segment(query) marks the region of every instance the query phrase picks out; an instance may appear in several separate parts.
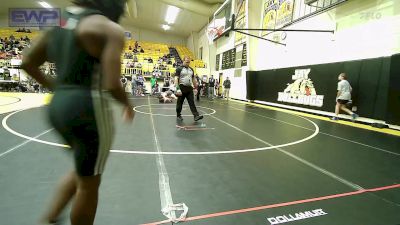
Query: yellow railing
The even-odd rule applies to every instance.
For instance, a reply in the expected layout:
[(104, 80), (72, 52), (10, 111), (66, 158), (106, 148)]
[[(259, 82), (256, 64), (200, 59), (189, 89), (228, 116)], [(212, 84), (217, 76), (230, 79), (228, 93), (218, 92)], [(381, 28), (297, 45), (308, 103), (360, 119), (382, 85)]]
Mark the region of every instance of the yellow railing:
[[(150, 72), (146, 72), (142, 69), (144, 68), (122, 68), (121, 73), (122, 75), (129, 76), (141, 74), (147, 77), (151, 77), (152, 75), (152, 73)], [(172, 72), (169, 70), (160, 70), (161, 76), (161, 77), (172, 76), (174, 75), (174, 72)]]

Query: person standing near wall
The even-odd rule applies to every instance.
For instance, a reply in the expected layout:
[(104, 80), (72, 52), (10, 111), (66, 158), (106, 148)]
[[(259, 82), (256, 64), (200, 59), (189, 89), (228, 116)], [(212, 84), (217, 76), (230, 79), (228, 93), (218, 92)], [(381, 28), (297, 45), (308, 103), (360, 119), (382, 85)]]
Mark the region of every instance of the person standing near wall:
[(138, 92), (138, 96), (144, 96), (144, 91), (145, 79), (142, 74), (137, 74), (138, 86), (137, 84)]
[(204, 96), (208, 97), (208, 78), (205, 74), (202, 79), (202, 96)]
[(210, 98), (214, 98), (214, 94), (215, 80), (212, 74), (210, 78), (209, 77), (208, 88), (209, 86), (208, 92), (209, 90), (208, 97)]
[(215, 96), (217, 97), (220, 96), (220, 83), (219, 79), (216, 79), (215, 82), (215, 86), (214, 90), (215, 88), (214, 95)]
[(176, 89), (177, 94), (178, 98), (176, 107), (177, 119), (178, 121), (182, 121), (183, 119), (181, 115), (182, 108), (185, 98), (187, 99), (189, 105), (195, 121), (203, 119), (203, 116), (199, 114), (195, 105), (194, 100), (194, 93), (193, 89), (198, 87), (197, 81), (194, 76), (194, 70), (189, 66), (190, 62), (190, 58), (186, 55), (183, 60), (183, 66), (176, 69), (175, 79)]
[(132, 76), (132, 94), (133, 96), (137, 96), (137, 84), (138, 82), (137, 77), (134, 73)]
[(229, 100), (229, 94), (231, 86), (231, 80), (230, 82), (229, 77), (226, 77), (226, 79), (223, 83), (224, 89), (224, 93), (223, 98), (227, 98), (225, 99)]
[(351, 100), (351, 96), (352, 88), (350, 84), (347, 80), (347, 76), (345, 73), (341, 73), (338, 77), (339, 82), (338, 83), (336, 102), (335, 112), (335, 116), (330, 119), (332, 120), (336, 120), (340, 119), (338, 117), (340, 110), (342, 110), (352, 116), (352, 119), (355, 120), (358, 116), (357, 114), (346, 108), (346, 104), (350, 102)]

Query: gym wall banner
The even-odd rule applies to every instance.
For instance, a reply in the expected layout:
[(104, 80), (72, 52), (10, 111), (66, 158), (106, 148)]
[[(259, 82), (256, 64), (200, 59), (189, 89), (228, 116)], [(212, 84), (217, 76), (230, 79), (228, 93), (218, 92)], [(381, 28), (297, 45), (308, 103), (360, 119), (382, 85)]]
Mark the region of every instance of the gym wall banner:
[(326, 111), (330, 111), (334, 108), (336, 96), (336, 92), (338, 80), (337, 78), (340, 73), (343, 72), (343, 67), (331, 64), (332, 65), (320, 65), (286, 68), (271, 70), (257, 71), (250, 75), (250, 79), (255, 79), (255, 81), (251, 83), (257, 86), (249, 87), (247, 88), (255, 91), (251, 94), (254, 99), (249, 100), (257, 100), (295, 106), (299, 107), (308, 108)]
[[(278, 29), (293, 21), (294, 4), (294, 0), (265, 0), (263, 10), (262, 17), (263, 15), (262, 22), (262, 29)], [(264, 36), (270, 33), (269, 31), (262, 31), (260, 36)]]
[[(245, 29), (246, 28), (247, 18), (246, 19), (247, 13), (247, 0), (235, 0), (235, 16), (236, 14), (235, 28), (241, 29)], [(245, 43), (245, 35), (241, 34), (242, 33), (235, 32), (235, 46), (242, 44), (244, 41)]]
[(335, 107), (338, 81), (338, 74), (345, 72), (352, 87), (352, 98), (353, 106), (357, 106), (357, 111), (360, 116), (375, 119), (383, 120), (391, 124), (400, 124), (400, 66), (400, 54), (389, 57), (386, 57), (313, 65), (258, 71), (246, 71), (247, 97), (248, 100), (256, 100), (324, 111), (329, 112), (333, 112)]
[(277, 15), (275, 27), (277, 29), (281, 28), (287, 24), (291, 22), (292, 22), (294, 9), (294, 0), (280, 0), (279, 3), (279, 8), (277, 12)]
[[(262, 19), (262, 29), (275, 29), (275, 24), (277, 15), (277, 11), (279, 7), (279, 3), (278, 0), (265, 0), (263, 8)], [(270, 32), (264, 31), (262, 31), (260, 36), (264, 36)]]
[(286, 88), (282, 92), (278, 92), (277, 102), (281, 102), (292, 103), (296, 104), (309, 106), (322, 107), (324, 103), (324, 95), (317, 95), (317, 92), (314, 86), (313, 82), (309, 76), (311, 69), (297, 69), (292, 77), (293, 83), (288, 83)]

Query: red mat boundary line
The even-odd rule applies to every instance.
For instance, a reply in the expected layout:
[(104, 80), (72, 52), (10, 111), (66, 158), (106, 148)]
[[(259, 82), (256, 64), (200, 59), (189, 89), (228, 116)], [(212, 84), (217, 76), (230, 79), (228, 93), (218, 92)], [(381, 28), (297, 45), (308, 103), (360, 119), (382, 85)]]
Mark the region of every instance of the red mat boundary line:
[[(370, 192), (377, 192), (390, 189), (400, 188), (400, 184), (396, 184), (394, 185), (386, 186), (368, 189), (365, 189), (357, 191), (344, 193), (325, 196), (307, 199), (293, 201), (287, 202), (268, 205), (242, 209), (214, 213), (196, 216), (186, 218), (184, 221), (179, 221), (181, 222), (199, 220), (203, 219), (223, 216), (243, 213), (262, 210), (265, 209), (276, 208), (280, 207), (293, 205), (319, 201), (330, 199), (339, 198), (348, 196), (357, 195)], [(162, 221), (149, 223), (143, 224), (140, 225), (157, 225), (169, 223), (172, 221), (166, 220)]]

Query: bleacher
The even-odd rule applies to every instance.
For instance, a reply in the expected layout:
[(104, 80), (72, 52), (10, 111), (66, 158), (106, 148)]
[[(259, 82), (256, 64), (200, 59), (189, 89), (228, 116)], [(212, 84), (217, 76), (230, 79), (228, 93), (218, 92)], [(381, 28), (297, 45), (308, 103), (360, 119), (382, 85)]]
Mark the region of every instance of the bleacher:
[[(159, 77), (165, 77), (169, 75), (174, 74), (176, 69), (173, 64), (179, 64), (176, 59), (172, 56), (160, 63), (159, 64), (159, 59), (170, 54), (171, 54), (170, 48), (175, 48), (180, 56), (179, 62), (185, 56), (189, 56), (193, 59), (190, 65), (193, 68), (205, 68), (205, 64), (203, 61), (195, 59), (194, 55), (187, 47), (183, 46), (169, 46), (166, 44), (141, 41), (143, 42), (138, 42), (139, 46), (136, 53), (133, 53), (133, 49), (135, 48), (135, 40), (131, 40), (126, 43), (124, 55), (122, 57), (122, 69), (121, 73), (126, 76), (131, 76), (135, 74), (142, 74), (147, 77), (152, 76), (154, 71), (158, 71)], [(131, 64), (135, 64), (134, 57), (138, 58), (136, 64), (139, 62), (140, 66), (135, 66), (131, 68), (127, 65)], [(127, 58), (125, 54), (131, 54), (132, 58)], [(161, 65), (163, 68), (161, 69), (154, 68)], [(153, 62), (151, 63), (147, 61), (150, 57)], [(144, 53), (140, 53), (140, 49), (144, 49)], [(170, 60), (170, 64), (166, 63)]]
[(16, 38), (18, 39), (26, 37), (26, 36), (32, 40), (34, 38), (38, 35), (39, 35), (39, 32), (34, 30), (31, 30), (31, 33), (23, 32), (16, 32), (16, 28), (1, 28), (0, 31), (0, 37), (3, 38), (7, 37), (7, 38), (11, 36), (12, 35)]
[[(20, 52), (16, 53), (15, 48), (20, 48), (19, 51), (21, 51), (24, 47), (30, 43), (30, 40), (34, 39), (38, 34), (38, 32), (34, 31), (29, 32), (31, 33), (21, 32), (16, 32), (16, 29), (13, 29), (8, 28), (4, 29), (0, 29), (0, 59), (3, 60), (7, 59), (8, 60), (14, 59), (21, 58)], [(7, 44), (5, 43), (9, 43), (9, 41), (12, 41), (12, 44)], [(6, 64), (11, 62), (3, 62), (3, 64), (5, 63)], [(26, 36), (29, 40), (25, 40)]]
[[(123, 75), (130, 76), (134, 74), (142, 74), (145, 76), (152, 76), (154, 71), (159, 71), (162, 78), (175, 72), (173, 65), (175, 63), (175, 59), (171, 58), (159, 63), (159, 59), (169, 54), (169, 50), (168, 45), (159, 43), (147, 42), (139, 42), (138, 52), (133, 54), (133, 50), (135, 47), (135, 40), (131, 40), (126, 43), (124, 54), (122, 56), (122, 70), (121, 72)], [(135, 63), (134, 56), (137, 60), (136, 64), (139, 63), (140, 65), (130, 69), (127, 65), (130, 63)], [(130, 54), (133, 58), (127, 58), (125, 54)], [(143, 48), (144, 53), (139, 52)], [(151, 58), (153, 62), (147, 62)], [(169, 60), (172, 64), (167, 64)], [(163, 67), (160, 69), (159, 67)]]
[[(22, 58), (22, 53), (23, 49), (30, 45), (31, 41), (35, 39), (40, 33), (39, 31), (35, 30), (31, 30), (29, 31), (24, 29), (10, 28), (2, 28), (0, 31), (0, 90), (13, 91), (23, 90), (27, 91), (29, 89), (26, 87), (32, 87), (36, 83), (31, 79), (27, 78), (24, 74), (19, 71)], [(43, 64), (39, 69), (47, 75), (55, 75), (55, 68), (54, 64), (48, 63)], [(20, 32), (16, 31), (20, 29)]]
[[(177, 45), (179, 46), (170, 46), (166, 44), (143, 41), (137, 42), (139, 43), (138, 52), (133, 54), (133, 50), (135, 47), (135, 40), (130, 40), (126, 42), (124, 53), (121, 57), (122, 61), (121, 75), (131, 76), (134, 74), (142, 74), (148, 77), (152, 76), (154, 71), (160, 77), (165, 77), (169, 75), (174, 75), (176, 68), (175, 66), (179, 65), (184, 56), (189, 56), (193, 59), (190, 66), (196, 70), (196, 68), (204, 68), (205, 64), (203, 61), (195, 59), (194, 54), (185, 46)], [(27, 37), (31, 40), (39, 35), (41, 31), (33, 30), (30, 33), (26, 32), (17, 32), (15, 28), (2, 28), (0, 31), (0, 38), (9, 38), (13, 35), (16, 40)], [(15, 56), (11, 57), (0, 59), (0, 64), (3, 66), (11, 67), (10, 62), (11, 58), (15, 58)], [(159, 63), (159, 59), (169, 55), (172, 56)], [(137, 58), (136, 67), (134, 60), (135, 56)], [(140, 49), (144, 49), (144, 53), (140, 53)], [(132, 56), (127, 58), (125, 54), (129, 54)], [(152, 62), (147, 61), (151, 58)], [(16, 57), (21, 57), (21, 54)], [(141, 65), (137, 65), (138, 62)]]
[(192, 52), (185, 46), (177, 45), (178, 46), (174, 46), (178, 52), (180, 57), (183, 59), (184, 56), (188, 56), (192, 59), (192, 63), (191, 61), (190, 65), (193, 68), (205, 68), (205, 64), (202, 60), (196, 59), (196, 58)]
[[(16, 32), (16, 28), (10, 29), (12, 28), (7, 28), (3, 29), (0, 29), (0, 68), (15, 69), (19, 68), (19, 66), (22, 56), (21, 54), (23, 49), (30, 44), (30, 41), (38, 35), (38, 32), (32, 30), (30, 33), (24, 32)], [(0, 75), (0, 79), (4, 79), (1, 73)]]

